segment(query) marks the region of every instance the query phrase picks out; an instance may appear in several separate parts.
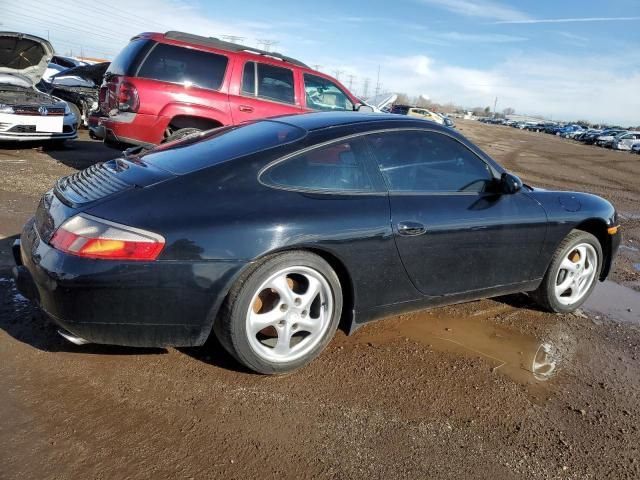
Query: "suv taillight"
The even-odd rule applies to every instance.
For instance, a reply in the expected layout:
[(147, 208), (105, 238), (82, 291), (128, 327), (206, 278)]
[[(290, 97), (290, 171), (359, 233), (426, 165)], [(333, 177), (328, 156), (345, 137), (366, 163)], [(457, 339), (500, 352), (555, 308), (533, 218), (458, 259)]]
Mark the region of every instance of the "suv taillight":
[(100, 219), (86, 214), (79, 214), (64, 222), (54, 234), (50, 242), (51, 246), (68, 254), (88, 258), (111, 260), (151, 261), (156, 259), (163, 249), (165, 244), (165, 239), (161, 236), (154, 233)]
[(102, 104), (106, 101), (107, 92), (107, 88), (106, 86), (102, 86), (99, 90), (99, 103)]
[(117, 103), (119, 111), (128, 112), (137, 112), (139, 107), (139, 98), (138, 93), (136, 87), (132, 84), (128, 82), (122, 82), (119, 86), (117, 97)]

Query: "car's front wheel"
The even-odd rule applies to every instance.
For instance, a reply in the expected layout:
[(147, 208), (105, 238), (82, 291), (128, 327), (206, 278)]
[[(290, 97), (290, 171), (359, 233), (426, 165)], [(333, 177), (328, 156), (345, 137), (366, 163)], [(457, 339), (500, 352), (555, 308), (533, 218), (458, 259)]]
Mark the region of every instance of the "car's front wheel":
[(540, 286), (532, 295), (541, 306), (550, 311), (561, 313), (566, 313), (574, 311), (584, 303), (594, 288), (601, 272), (603, 255), (600, 243), (596, 237), (586, 232), (579, 230), (572, 230), (560, 244), (556, 250), (546, 274)]
[(318, 356), (333, 336), (339, 323), (342, 307), (342, 293), (339, 279), (335, 272), (323, 258), (310, 252), (297, 251), (284, 253), (266, 259), (250, 269), (235, 285), (230, 292), (216, 321), (215, 333), (227, 351), (245, 366), (259, 373), (270, 374), (286, 373), (306, 365)]

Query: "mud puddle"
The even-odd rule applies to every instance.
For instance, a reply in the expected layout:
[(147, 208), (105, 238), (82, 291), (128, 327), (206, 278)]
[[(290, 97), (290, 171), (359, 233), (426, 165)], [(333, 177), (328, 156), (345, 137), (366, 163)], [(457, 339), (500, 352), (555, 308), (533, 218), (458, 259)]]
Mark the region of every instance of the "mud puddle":
[(630, 288), (615, 283), (610, 281), (605, 281), (598, 284), (584, 305), (584, 309), (592, 313), (603, 315), (611, 320), (630, 323), (640, 326), (640, 293)]
[(438, 311), (428, 311), (409, 315), (396, 329), (400, 334), (412, 340), (417, 341), (436, 351), (449, 352), (472, 357), (481, 357), (492, 363), (492, 371), (505, 375), (521, 384), (538, 384), (553, 378), (558, 371), (564, 355), (556, 342), (536, 338), (487, 320), (487, 312), (480, 311), (470, 316), (461, 316)]

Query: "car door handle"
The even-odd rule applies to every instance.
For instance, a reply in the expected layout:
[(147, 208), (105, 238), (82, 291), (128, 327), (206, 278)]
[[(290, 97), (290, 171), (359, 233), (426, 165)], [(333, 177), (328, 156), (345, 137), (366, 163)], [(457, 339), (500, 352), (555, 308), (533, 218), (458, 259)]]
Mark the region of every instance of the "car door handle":
[(397, 226), (399, 235), (408, 236), (415, 236), (424, 234), (426, 231), (426, 226), (420, 223), (416, 222), (412, 222), (406, 221), (408, 222), (400, 222)]
[(247, 112), (249, 113), (254, 111), (254, 108), (250, 106), (246, 105), (239, 105), (239, 110), (243, 112)]

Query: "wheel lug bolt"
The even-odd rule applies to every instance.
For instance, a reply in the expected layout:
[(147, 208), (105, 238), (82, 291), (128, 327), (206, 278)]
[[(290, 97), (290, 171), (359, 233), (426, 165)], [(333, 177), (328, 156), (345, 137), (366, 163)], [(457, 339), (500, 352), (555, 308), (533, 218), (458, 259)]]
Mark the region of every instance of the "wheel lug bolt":
[(301, 300), (300, 298), (296, 298), (294, 301), (295, 305), (297, 306), (301, 305)]
[(287, 304), (283, 304), (280, 306), (280, 310), (284, 312), (285, 310), (286, 312), (288, 308)]
[(285, 324), (286, 323), (285, 320), (281, 320), (278, 322), (278, 326), (279, 326), (283, 327)]
[(292, 329), (295, 330), (298, 328), (298, 324), (296, 323), (295, 322), (292, 326)]
[(307, 311), (305, 310), (304, 309), (301, 313), (301, 315), (303, 318), (307, 316)]

